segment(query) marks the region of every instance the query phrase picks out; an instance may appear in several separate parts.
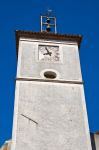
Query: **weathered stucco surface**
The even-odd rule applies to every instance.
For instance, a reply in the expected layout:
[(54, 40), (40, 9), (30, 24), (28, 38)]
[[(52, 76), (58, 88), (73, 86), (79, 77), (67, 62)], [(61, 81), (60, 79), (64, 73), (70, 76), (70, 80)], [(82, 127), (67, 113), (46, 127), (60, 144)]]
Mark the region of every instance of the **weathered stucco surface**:
[[(17, 121), (16, 136), (16, 145), (16, 149), (14, 150), (45, 150), (43, 149), (52, 150), (91, 150), (90, 143), (88, 126), (86, 118), (86, 112), (83, 91), (83, 86), (81, 85), (72, 85), (56, 83), (52, 83), (26, 82), (21, 81), (18, 85), (19, 90), (18, 105)], [(31, 121), (34, 120), (35, 122)]]
[[(18, 68), (17, 77), (23, 77), (39, 78), (43, 78), (40, 75), (41, 71), (45, 69), (53, 69), (58, 71), (60, 75), (60, 80), (73, 80), (82, 81), (81, 71), (80, 68), (79, 55), (78, 48), (77, 44), (73, 44), (71, 45), (64, 43), (59, 44), (54, 42), (42, 41), (35, 42), (35, 41), (28, 40), (26, 41), (20, 41), (19, 53), (18, 60)], [(38, 46), (42, 44), (43, 46), (44, 44), (51, 45), (59, 46), (59, 49), (61, 49), (61, 54), (62, 59), (61, 63), (58, 63), (42, 62), (38, 60)]]
[[(19, 44), (18, 69), (17, 70), (17, 78), (32, 79), (41, 79), (36, 81), (25, 81), (17, 80), (16, 82), (15, 103), (13, 131), (12, 145), (11, 150), (91, 150), (91, 146), (90, 142), (89, 131), (85, 101), (84, 92), (82, 83), (77, 84), (78, 81), (82, 82), (82, 78), (81, 74), (79, 58), (78, 47), (76, 43), (72, 44), (68, 43), (64, 43), (52, 41), (40, 41), (26, 40), (22, 41), (22, 38)], [(59, 46), (59, 47), (63, 53), (61, 57), (63, 57), (62, 62), (60, 63), (40, 62), (38, 59), (38, 44), (46, 44)], [(48, 70), (52, 69), (57, 71), (59, 75), (56, 83), (54, 83), (48, 79), (43, 79), (43, 77), (40, 73), (47, 69)], [(76, 84), (59, 83), (60, 80), (67, 81), (76, 81)], [(46, 80), (46, 82), (42, 81)]]

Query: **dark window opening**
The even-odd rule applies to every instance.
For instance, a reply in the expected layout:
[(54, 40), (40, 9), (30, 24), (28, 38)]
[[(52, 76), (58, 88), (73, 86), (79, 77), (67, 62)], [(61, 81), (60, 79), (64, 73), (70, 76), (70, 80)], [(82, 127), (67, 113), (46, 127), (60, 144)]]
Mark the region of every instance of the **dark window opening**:
[(56, 77), (56, 73), (52, 71), (46, 71), (44, 74), (45, 77), (49, 79), (55, 79)]

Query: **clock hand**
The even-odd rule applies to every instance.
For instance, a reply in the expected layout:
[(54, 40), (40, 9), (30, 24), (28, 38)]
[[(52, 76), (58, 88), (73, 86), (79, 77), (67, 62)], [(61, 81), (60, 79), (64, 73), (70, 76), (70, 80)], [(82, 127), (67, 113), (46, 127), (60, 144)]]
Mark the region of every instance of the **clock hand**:
[(47, 50), (47, 53), (44, 53), (44, 55), (50, 55), (51, 57), (52, 52), (49, 51), (47, 47), (44, 48)]
[(47, 47), (44, 48), (48, 51), (46, 52), (49, 53), (49, 51)]
[(44, 55), (50, 55), (50, 57), (52, 53), (50, 52), (48, 53), (44, 53)]
[(38, 123), (32, 119), (22, 114), (21, 113), (22, 116), (28, 119), (38, 125)]

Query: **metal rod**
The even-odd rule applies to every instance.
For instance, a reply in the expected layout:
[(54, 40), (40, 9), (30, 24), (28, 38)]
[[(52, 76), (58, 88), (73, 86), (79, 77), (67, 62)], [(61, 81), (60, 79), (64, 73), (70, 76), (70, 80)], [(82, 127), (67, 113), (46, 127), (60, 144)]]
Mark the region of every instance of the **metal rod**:
[(21, 115), (26, 118), (35, 123), (38, 124), (37, 122), (30, 118), (22, 114)]
[(43, 18), (47, 18), (47, 17), (51, 19), (55, 19), (55, 17), (54, 17), (42, 16)]
[(56, 24), (56, 16), (55, 19), (55, 33), (57, 33)]
[(55, 26), (55, 24), (43, 23), (41, 24), (46, 25)]
[(41, 33), (42, 31), (42, 15), (41, 17)]

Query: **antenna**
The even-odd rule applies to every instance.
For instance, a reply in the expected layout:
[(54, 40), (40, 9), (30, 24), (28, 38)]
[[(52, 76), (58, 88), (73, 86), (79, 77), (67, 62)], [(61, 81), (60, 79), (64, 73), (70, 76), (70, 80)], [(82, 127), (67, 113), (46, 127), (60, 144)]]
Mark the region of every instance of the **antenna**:
[(52, 33), (56, 33), (56, 17), (53, 17), (52, 14), (52, 10), (50, 9), (49, 8), (46, 14), (47, 15), (42, 15), (41, 18), (41, 32), (47, 32), (50, 33), (48, 32)]

